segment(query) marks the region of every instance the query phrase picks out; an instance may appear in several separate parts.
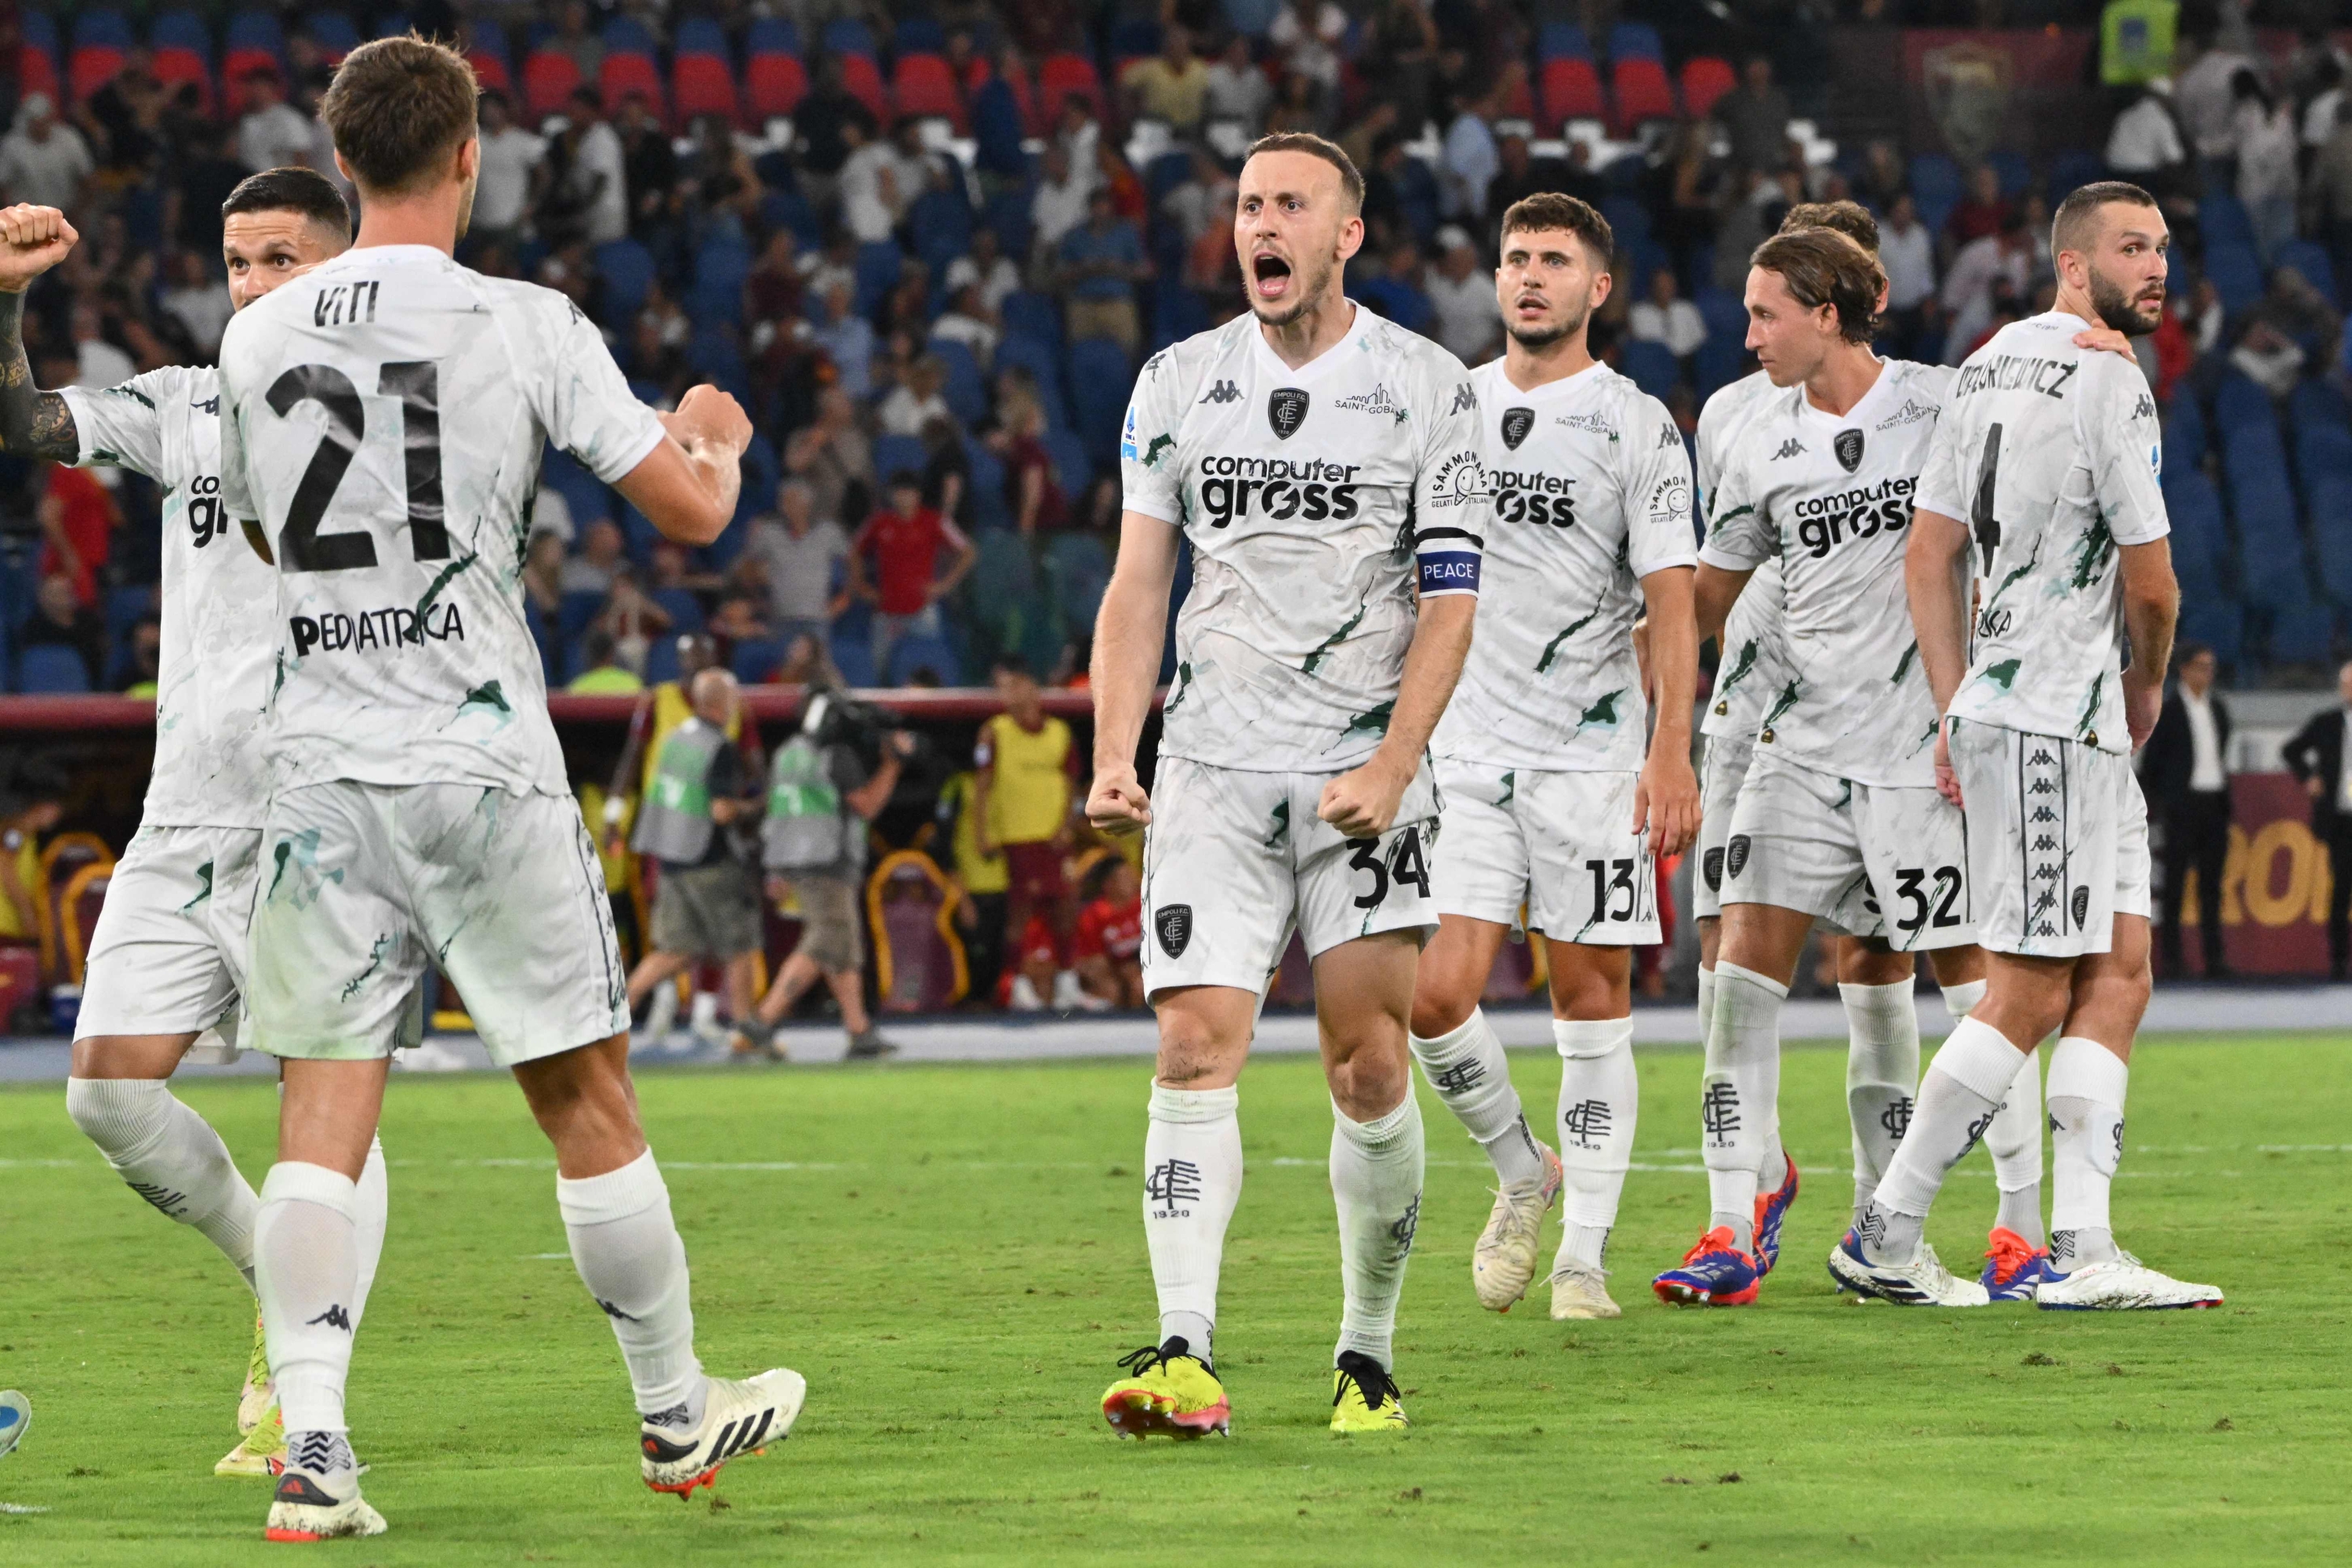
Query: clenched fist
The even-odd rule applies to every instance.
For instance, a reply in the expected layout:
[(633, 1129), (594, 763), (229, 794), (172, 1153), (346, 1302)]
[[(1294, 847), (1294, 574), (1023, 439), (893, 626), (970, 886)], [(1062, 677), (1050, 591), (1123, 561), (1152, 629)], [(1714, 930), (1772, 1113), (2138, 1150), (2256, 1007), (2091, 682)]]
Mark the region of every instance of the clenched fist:
[(0, 210), (0, 291), (23, 292), (36, 278), (62, 262), (79, 240), (79, 234), (57, 208), (21, 204)]

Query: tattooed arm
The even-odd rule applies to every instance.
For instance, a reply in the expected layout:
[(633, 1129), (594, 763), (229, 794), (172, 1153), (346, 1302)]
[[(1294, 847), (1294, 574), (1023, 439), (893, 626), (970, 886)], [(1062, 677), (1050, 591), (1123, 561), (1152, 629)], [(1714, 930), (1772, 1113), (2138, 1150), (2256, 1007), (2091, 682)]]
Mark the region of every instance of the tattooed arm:
[(37, 389), (22, 337), (22, 321), (27, 289), (36, 278), (63, 260), (79, 238), (72, 227), (56, 209), (22, 205), (0, 210), (0, 449), (17, 456), (72, 462), (80, 455), (79, 435), (71, 411), (61, 395)]

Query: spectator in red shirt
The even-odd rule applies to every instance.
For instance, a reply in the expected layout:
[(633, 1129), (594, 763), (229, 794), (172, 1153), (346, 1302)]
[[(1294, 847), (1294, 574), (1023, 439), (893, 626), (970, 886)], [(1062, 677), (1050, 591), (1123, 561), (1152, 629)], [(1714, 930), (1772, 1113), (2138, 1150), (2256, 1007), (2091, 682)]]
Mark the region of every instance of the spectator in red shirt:
[(1122, 856), (1107, 860), (1097, 895), (1084, 909), (1077, 921), (1073, 950), (1076, 967), (1087, 995), (1113, 1007), (1139, 1008), (1145, 1004), (1139, 962), (1142, 930), (1139, 879), (1133, 866)]
[(1979, 163), (1969, 173), (1966, 196), (1954, 207), (1947, 225), (1955, 249), (1975, 239), (2000, 233), (2014, 205), (2001, 195), (1999, 172), (1989, 163)]
[(39, 511), (46, 540), (39, 564), (40, 574), (62, 574), (72, 580), (76, 600), (88, 607), (97, 602), (99, 575), (108, 560), (111, 530), (121, 515), (114, 499), (89, 470), (59, 464), (52, 466)]
[[(851, 594), (875, 606), (870, 637), (875, 679), (887, 683), (891, 650), (905, 636), (937, 637), (940, 632), (938, 601), (952, 591), (976, 563), (977, 552), (969, 538), (935, 510), (922, 505), (920, 480), (911, 470), (898, 470), (889, 478), (887, 507), (872, 514), (853, 540), (848, 563)], [(944, 576), (937, 573), (942, 546), (954, 552)]]

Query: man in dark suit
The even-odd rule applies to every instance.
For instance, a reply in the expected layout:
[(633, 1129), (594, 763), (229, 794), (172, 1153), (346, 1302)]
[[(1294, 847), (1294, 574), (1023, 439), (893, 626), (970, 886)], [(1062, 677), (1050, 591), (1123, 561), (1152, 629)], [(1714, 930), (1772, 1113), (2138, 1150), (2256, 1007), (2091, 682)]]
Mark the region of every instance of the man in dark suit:
[(2283, 748), (2284, 759), (2312, 796), (2311, 826), (2328, 849), (2333, 883), (2328, 913), (2328, 936), (2332, 978), (2340, 982), (2347, 978), (2348, 953), (2352, 953), (2352, 775), (2346, 771), (2347, 727), (2352, 727), (2352, 662), (2339, 671), (2339, 704), (2321, 710)]
[(2163, 902), (2158, 932), (2165, 974), (2178, 978), (2183, 973), (2180, 921), (2189, 870), (2196, 870), (2205, 978), (2227, 979), (2221, 911), (2231, 816), (2227, 756), (2232, 723), (2228, 707), (2211, 689), (2218, 663), (2210, 647), (2184, 642), (2176, 668), (2177, 679), (2145, 751), (2142, 779), (2165, 831)]

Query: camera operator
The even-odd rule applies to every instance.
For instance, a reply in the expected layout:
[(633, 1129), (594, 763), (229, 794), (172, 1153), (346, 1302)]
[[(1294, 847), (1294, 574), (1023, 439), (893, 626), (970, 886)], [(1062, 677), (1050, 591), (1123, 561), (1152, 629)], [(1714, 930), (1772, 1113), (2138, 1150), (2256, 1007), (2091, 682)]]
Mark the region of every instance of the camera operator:
[(887, 730), (885, 715), (827, 691), (812, 695), (800, 732), (772, 758), (762, 854), (771, 898), (782, 900), (787, 886), (797, 895), (804, 928), (799, 944), (783, 964), (756, 1015), (770, 1054), (782, 1060), (785, 1052), (773, 1037), (774, 1027), (821, 977), (839, 1005), (853, 1060), (889, 1056), (897, 1047), (879, 1035), (867, 1011), (862, 993), (863, 940), (859, 895), (866, 860), (866, 826), (887, 804), (905, 763), (917, 753), (916, 737), (906, 731)]

